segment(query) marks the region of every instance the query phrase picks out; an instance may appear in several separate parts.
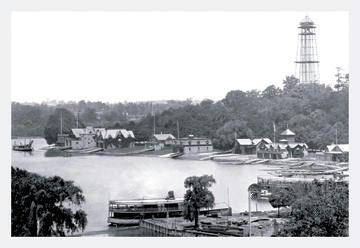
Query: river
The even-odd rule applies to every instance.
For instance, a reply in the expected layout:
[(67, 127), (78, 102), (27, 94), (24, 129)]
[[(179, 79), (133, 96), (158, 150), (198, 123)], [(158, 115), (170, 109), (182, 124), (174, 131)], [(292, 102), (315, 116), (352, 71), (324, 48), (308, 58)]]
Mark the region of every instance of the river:
[[(176, 196), (181, 197), (185, 193), (184, 182), (186, 177), (195, 175), (199, 176), (206, 174), (215, 176), (216, 184), (210, 189), (215, 197), (216, 202), (229, 202), (234, 212), (246, 211), (248, 207), (248, 200), (247, 189), (250, 184), (257, 182), (257, 176), (264, 176), (266, 165), (231, 165), (218, 163), (211, 161), (197, 161), (144, 156), (123, 156), (119, 157), (94, 155), (63, 157), (48, 157), (44, 156), (45, 151), (38, 149), (47, 145), (44, 139), (34, 139), (34, 150), (31, 154), (16, 151), (12, 151), (12, 165), (45, 176), (52, 176), (57, 175), (67, 180), (71, 180), (82, 188), (86, 201), (83, 207), (88, 216), (88, 224), (85, 231), (97, 231), (107, 229), (107, 212), (109, 199), (130, 199), (139, 198), (166, 197), (168, 190), (173, 190)], [(273, 209), (268, 202), (252, 202), (252, 209), (265, 210)]]

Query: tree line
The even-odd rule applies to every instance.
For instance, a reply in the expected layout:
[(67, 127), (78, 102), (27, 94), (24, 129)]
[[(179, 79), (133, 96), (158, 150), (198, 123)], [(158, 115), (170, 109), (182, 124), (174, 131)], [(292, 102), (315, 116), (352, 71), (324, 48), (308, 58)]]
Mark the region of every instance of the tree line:
[[(297, 141), (307, 143), (310, 148), (321, 149), (334, 142), (337, 134), (337, 143), (348, 143), (349, 101), (349, 90), (348, 83), (344, 83), (334, 89), (324, 84), (313, 83), (309, 84), (300, 83), (297, 78), (290, 76), (284, 79), (281, 87), (270, 85), (262, 91), (254, 90), (248, 91), (234, 90), (227, 93), (223, 100), (217, 101), (206, 99), (197, 104), (193, 104), (189, 101), (169, 101), (165, 103), (151, 104), (151, 102), (143, 103), (122, 103), (109, 105), (101, 102), (94, 103), (81, 101), (77, 103), (60, 104), (55, 107), (44, 105), (27, 106), (17, 103), (12, 103), (12, 136), (29, 135), (45, 136), (49, 143), (53, 143), (60, 126), (60, 111), (66, 112), (65, 130), (76, 126), (76, 119), (79, 119), (80, 126), (89, 125), (110, 128), (124, 128), (134, 131), (137, 140), (149, 140), (154, 131), (154, 122), (156, 132), (171, 133), (177, 137), (177, 121), (181, 137), (191, 134), (211, 138), (215, 147), (224, 150), (230, 149), (234, 144), (234, 138), (246, 138), (267, 137), (273, 139), (274, 135), (274, 123), (276, 128), (275, 135), (278, 139), (281, 132), (288, 127), (295, 132)], [(142, 117), (136, 120), (128, 117), (137, 115)], [(79, 116), (75, 109), (81, 109)]]

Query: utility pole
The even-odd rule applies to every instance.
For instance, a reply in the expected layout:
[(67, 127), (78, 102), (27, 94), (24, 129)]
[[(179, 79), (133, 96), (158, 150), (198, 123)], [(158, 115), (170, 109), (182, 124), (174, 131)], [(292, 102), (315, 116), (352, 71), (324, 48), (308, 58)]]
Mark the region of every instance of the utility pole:
[(153, 117), (153, 133), (155, 136), (156, 132), (155, 122), (156, 123), (155, 117), (155, 113), (153, 107), (153, 103), (151, 103), (151, 110)]
[(177, 137), (178, 141), (180, 137), (179, 128), (179, 122), (177, 119)]
[(249, 218), (249, 237), (251, 237), (251, 193), (249, 189), (248, 192), (248, 206), (249, 214), (248, 212)]
[(155, 113), (154, 111), (153, 122), (153, 132), (154, 136), (156, 133), (156, 126), (155, 128), (156, 122), (155, 117)]
[(335, 143), (337, 146), (338, 142), (338, 135), (337, 126), (336, 124), (335, 131), (336, 131), (335, 138)]
[(62, 134), (63, 129), (63, 125), (62, 114), (62, 110), (60, 113), (60, 134)]
[(274, 121), (273, 123), (273, 135), (274, 135), (273, 139), (273, 143), (276, 143), (276, 126)]
[(76, 122), (77, 128), (79, 128), (79, 110), (77, 113), (77, 117)]

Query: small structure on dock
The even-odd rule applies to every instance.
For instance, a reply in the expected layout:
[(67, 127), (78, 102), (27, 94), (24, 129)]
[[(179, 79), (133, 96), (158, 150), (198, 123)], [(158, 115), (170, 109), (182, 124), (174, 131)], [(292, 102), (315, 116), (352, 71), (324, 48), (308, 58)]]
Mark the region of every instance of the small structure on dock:
[(96, 147), (96, 143), (94, 138), (95, 136), (95, 131), (93, 127), (89, 126), (85, 128), (77, 128), (71, 129), (71, 135), (70, 133), (71, 141), (71, 146), (73, 150), (78, 150), (92, 148)]
[(171, 134), (170, 133), (166, 134), (161, 133), (159, 134), (154, 134), (151, 139), (151, 142), (154, 147), (155, 150), (161, 150), (165, 148), (165, 147), (169, 147), (175, 145), (175, 137)]
[(175, 145), (173, 149), (174, 152), (177, 153), (191, 154), (192, 153), (202, 153), (211, 152), (213, 151), (213, 147), (211, 139), (206, 138), (196, 137), (193, 135), (189, 135), (188, 137), (184, 138), (176, 139), (175, 141)]
[(348, 162), (349, 160), (349, 144), (331, 144), (333, 145), (328, 145), (325, 150), (324, 157), (325, 161), (344, 162)]
[(59, 133), (57, 136), (57, 138), (56, 145), (62, 147), (71, 147), (71, 138), (69, 134), (63, 133)]

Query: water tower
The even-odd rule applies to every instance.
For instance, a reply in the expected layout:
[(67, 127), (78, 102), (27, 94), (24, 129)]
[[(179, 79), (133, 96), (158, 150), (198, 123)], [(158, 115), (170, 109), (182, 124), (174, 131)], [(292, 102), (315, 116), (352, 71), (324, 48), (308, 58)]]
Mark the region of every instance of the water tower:
[(317, 51), (316, 38), (316, 33), (315, 31), (316, 27), (314, 22), (307, 16), (300, 22), (299, 28), (298, 39), (297, 57), (295, 62), (296, 66), (295, 76), (300, 80), (300, 83), (319, 83), (320, 79), (319, 70), (319, 63)]

